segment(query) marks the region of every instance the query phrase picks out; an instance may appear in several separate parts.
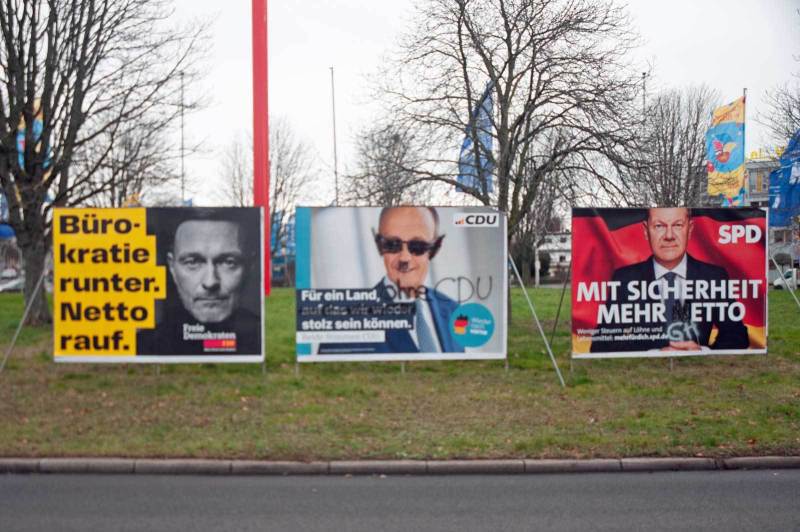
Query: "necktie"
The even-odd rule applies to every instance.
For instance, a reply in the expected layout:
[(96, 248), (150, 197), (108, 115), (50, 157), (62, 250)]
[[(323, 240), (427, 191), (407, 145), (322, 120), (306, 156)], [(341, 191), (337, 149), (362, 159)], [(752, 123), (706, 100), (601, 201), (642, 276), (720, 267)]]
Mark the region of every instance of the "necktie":
[(674, 321), (674, 312), (676, 300), (675, 293), (675, 288), (676, 284), (675, 281), (677, 274), (673, 272), (668, 272), (662, 277), (666, 280), (668, 288), (665, 301), (665, 316), (668, 324)]
[(419, 349), (420, 352), (438, 352), (438, 348), (433, 336), (433, 334), (424, 317), (422, 306), (426, 302), (417, 299), (415, 303), (416, 307), (416, 311), (415, 324)]

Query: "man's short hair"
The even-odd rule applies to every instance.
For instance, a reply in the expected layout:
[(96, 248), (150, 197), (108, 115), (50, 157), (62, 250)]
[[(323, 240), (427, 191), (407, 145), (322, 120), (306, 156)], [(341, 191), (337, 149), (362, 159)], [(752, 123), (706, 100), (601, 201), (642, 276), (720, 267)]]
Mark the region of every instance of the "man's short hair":
[(235, 210), (230, 208), (185, 208), (171, 209), (169, 219), (169, 230), (164, 232), (164, 249), (174, 251), (175, 236), (179, 227), (184, 223), (194, 221), (227, 222), (235, 224), (239, 228), (238, 237), (240, 248), (245, 256), (255, 255), (261, 244), (257, 242), (251, 242), (250, 232), (246, 227), (248, 212)]
[(687, 212), (687, 218), (691, 220), (693, 213), (693, 209), (689, 207), (651, 207), (646, 209), (646, 215), (645, 222), (650, 222), (650, 212), (654, 209), (679, 208), (685, 208)]
[(390, 210), (402, 208), (408, 208), (427, 209), (431, 214), (433, 218), (434, 222), (434, 237), (439, 237), (439, 217), (436, 208), (432, 207), (408, 206), (394, 206), (392, 207), (384, 207), (381, 211), (379, 217), (379, 230), (385, 216)]

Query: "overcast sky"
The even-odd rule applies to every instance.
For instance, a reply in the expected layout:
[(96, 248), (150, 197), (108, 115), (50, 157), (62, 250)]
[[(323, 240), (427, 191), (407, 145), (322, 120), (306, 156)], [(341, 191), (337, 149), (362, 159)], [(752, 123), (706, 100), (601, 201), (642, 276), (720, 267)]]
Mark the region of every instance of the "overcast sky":
[[(269, 107), (271, 116), (284, 116), (299, 136), (311, 144), (324, 185), (309, 194), (304, 203), (326, 204), (333, 200), (333, 162), (330, 66), (335, 68), (336, 111), (340, 173), (353, 166), (353, 136), (368, 124), (375, 108), (370, 105), (366, 77), (373, 72), (410, 22), (414, 0), (268, 0), (269, 42)], [(638, 59), (652, 64), (654, 77), (648, 81), (648, 90), (704, 83), (718, 90), (726, 102), (735, 99), (748, 87), (746, 153), (769, 142), (762, 128), (755, 121), (767, 89), (790, 80), (790, 73), (800, 71), (800, 64), (792, 58), (800, 54), (800, 0), (672, 0), (668, 2), (633, 0), (627, 2), (635, 25), (644, 41)], [(249, 135), (252, 129), (251, 25), (249, 0), (176, 0), (180, 18), (206, 20), (211, 22), (211, 48), (205, 67), (207, 74), (200, 86), (190, 88), (208, 99), (209, 106), (185, 120), (188, 143), (203, 142), (203, 151), (187, 159), (187, 173), (193, 178), (195, 204), (216, 204), (215, 192), (220, 187), (221, 159), (231, 140)]]

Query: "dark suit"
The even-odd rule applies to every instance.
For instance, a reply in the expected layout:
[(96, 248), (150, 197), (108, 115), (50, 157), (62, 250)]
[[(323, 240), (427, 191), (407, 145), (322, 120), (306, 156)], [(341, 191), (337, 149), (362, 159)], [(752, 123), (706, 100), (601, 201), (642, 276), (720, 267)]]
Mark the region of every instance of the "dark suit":
[(218, 356), (242, 354), (260, 354), (262, 344), (261, 337), (263, 333), (259, 317), (253, 313), (240, 307), (227, 319), (222, 322), (203, 325), (205, 331), (221, 333), (234, 333), (236, 338), (236, 348), (232, 351), (216, 351), (204, 349), (203, 340), (183, 340), (183, 324), (196, 325), (200, 323), (179, 304), (174, 304), (165, 309), (165, 317), (153, 330), (140, 330), (137, 334), (137, 348), (138, 354), (156, 355), (201, 355)]
[[(679, 306), (684, 313), (681, 321), (689, 323), (691, 339), (702, 346), (707, 346), (714, 350), (729, 349), (745, 349), (749, 347), (749, 341), (747, 329), (741, 321), (719, 320), (718, 310), (713, 311), (712, 320), (706, 320), (705, 312), (702, 313), (702, 320), (690, 322), (689, 310), (693, 301), (702, 301), (689, 299)], [(656, 281), (654, 264), (652, 256), (645, 261), (624, 267), (615, 271), (612, 280), (620, 282), (617, 303), (629, 303), (627, 285), (631, 281), (646, 281), (650, 283)], [(644, 351), (666, 347), (670, 342), (669, 338), (608, 341), (592, 341), (591, 352)], [(686, 280), (698, 280), (717, 281), (728, 280), (728, 275), (724, 268), (697, 260), (687, 254)], [(666, 332), (669, 324), (653, 322), (632, 324)], [(605, 323), (598, 326), (602, 335), (602, 328), (631, 327), (631, 324)], [(709, 345), (710, 334), (715, 325), (719, 331), (713, 344)], [(703, 299), (704, 302), (717, 302), (734, 303), (731, 299)], [(637, 303), (654, 303), (662, 301), (643, 298)]]
[[(412, 338), (408, 330), (386, 330), (385, 335), (385, 341), (381, 343), (323, 343), (319, 345), (318, 354), (338, 354), (351, 353), (362, 354), (385, 353), (418, 353), (419, 349)], [(464, 348), (454, 340), (450, 331), (450, 318), (459, 304), (440, 292), (426, 287), (424, 303), (428, 304), (428, 308), (434, 323), (434, 327), (442, 352), (464, 352)], [(385, 284), (382, 279), (374, 288), (378, 291), (381, 302), (386, 303), (396, 302), (388, 292)]]

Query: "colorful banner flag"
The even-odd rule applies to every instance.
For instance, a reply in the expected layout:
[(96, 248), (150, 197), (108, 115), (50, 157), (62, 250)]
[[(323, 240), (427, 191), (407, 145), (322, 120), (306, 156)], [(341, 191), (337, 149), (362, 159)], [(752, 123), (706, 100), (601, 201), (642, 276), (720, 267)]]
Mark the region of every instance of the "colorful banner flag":
[[(457, 187), (458, 191), (465, 192), (467, 187), (483, 191), (483, 182), (486, 181), (486, 193), (492, 192), (493, 186), (491, 173), (493, 169), (491, 158), (493, 140), (492, 133), (492, 122), (493, 102), (492, 95), (493, 83), (489, 82), (473, 113), (465, 130), (465, 136), (461, 149), (459, 159), (459, 174), (457, 180), (464, 187)], [(474, 142), (477, 138), (478, 143), (476, 160), (476, 148)]]
[(746, 194), (747, 184), (744, 161), (745, 123), (745, 96), (729, 104), (720, 107), (713, 111), (711, 126), (707, 132), (706, 139), (708, 183), (707, 193), (712, 197), (721, 196), (722, 206), (738, 206), (743, 205)]
[(770, 173), (770, 216), (769, 223), (771, 227), (789, 227), (792, 223), (792, 218), (800, 215), (800, 130), (798, 130), (780, 157), (780, 167)]
[[(41, 138), (43, 131), (43, 114), (40, 102), (37, 98), (35, 102), (36, 113), (34, 117), (32, 128), (32, 137), (34, 141), (34, 151), (40, 153), (42, 148), (41, 143)], [(21, 169), (25, 167), (26, 130), (27, 126), (23, 116), (18, 125), (16, 140), (18, 159), (18, 163)], [(48, 169), (51, 163), (51, 155), (49, 147), (45, 147), (46, 152), (43, 164), (44, 169)], [(45, 176), (50, 172), (48, 171)]]

